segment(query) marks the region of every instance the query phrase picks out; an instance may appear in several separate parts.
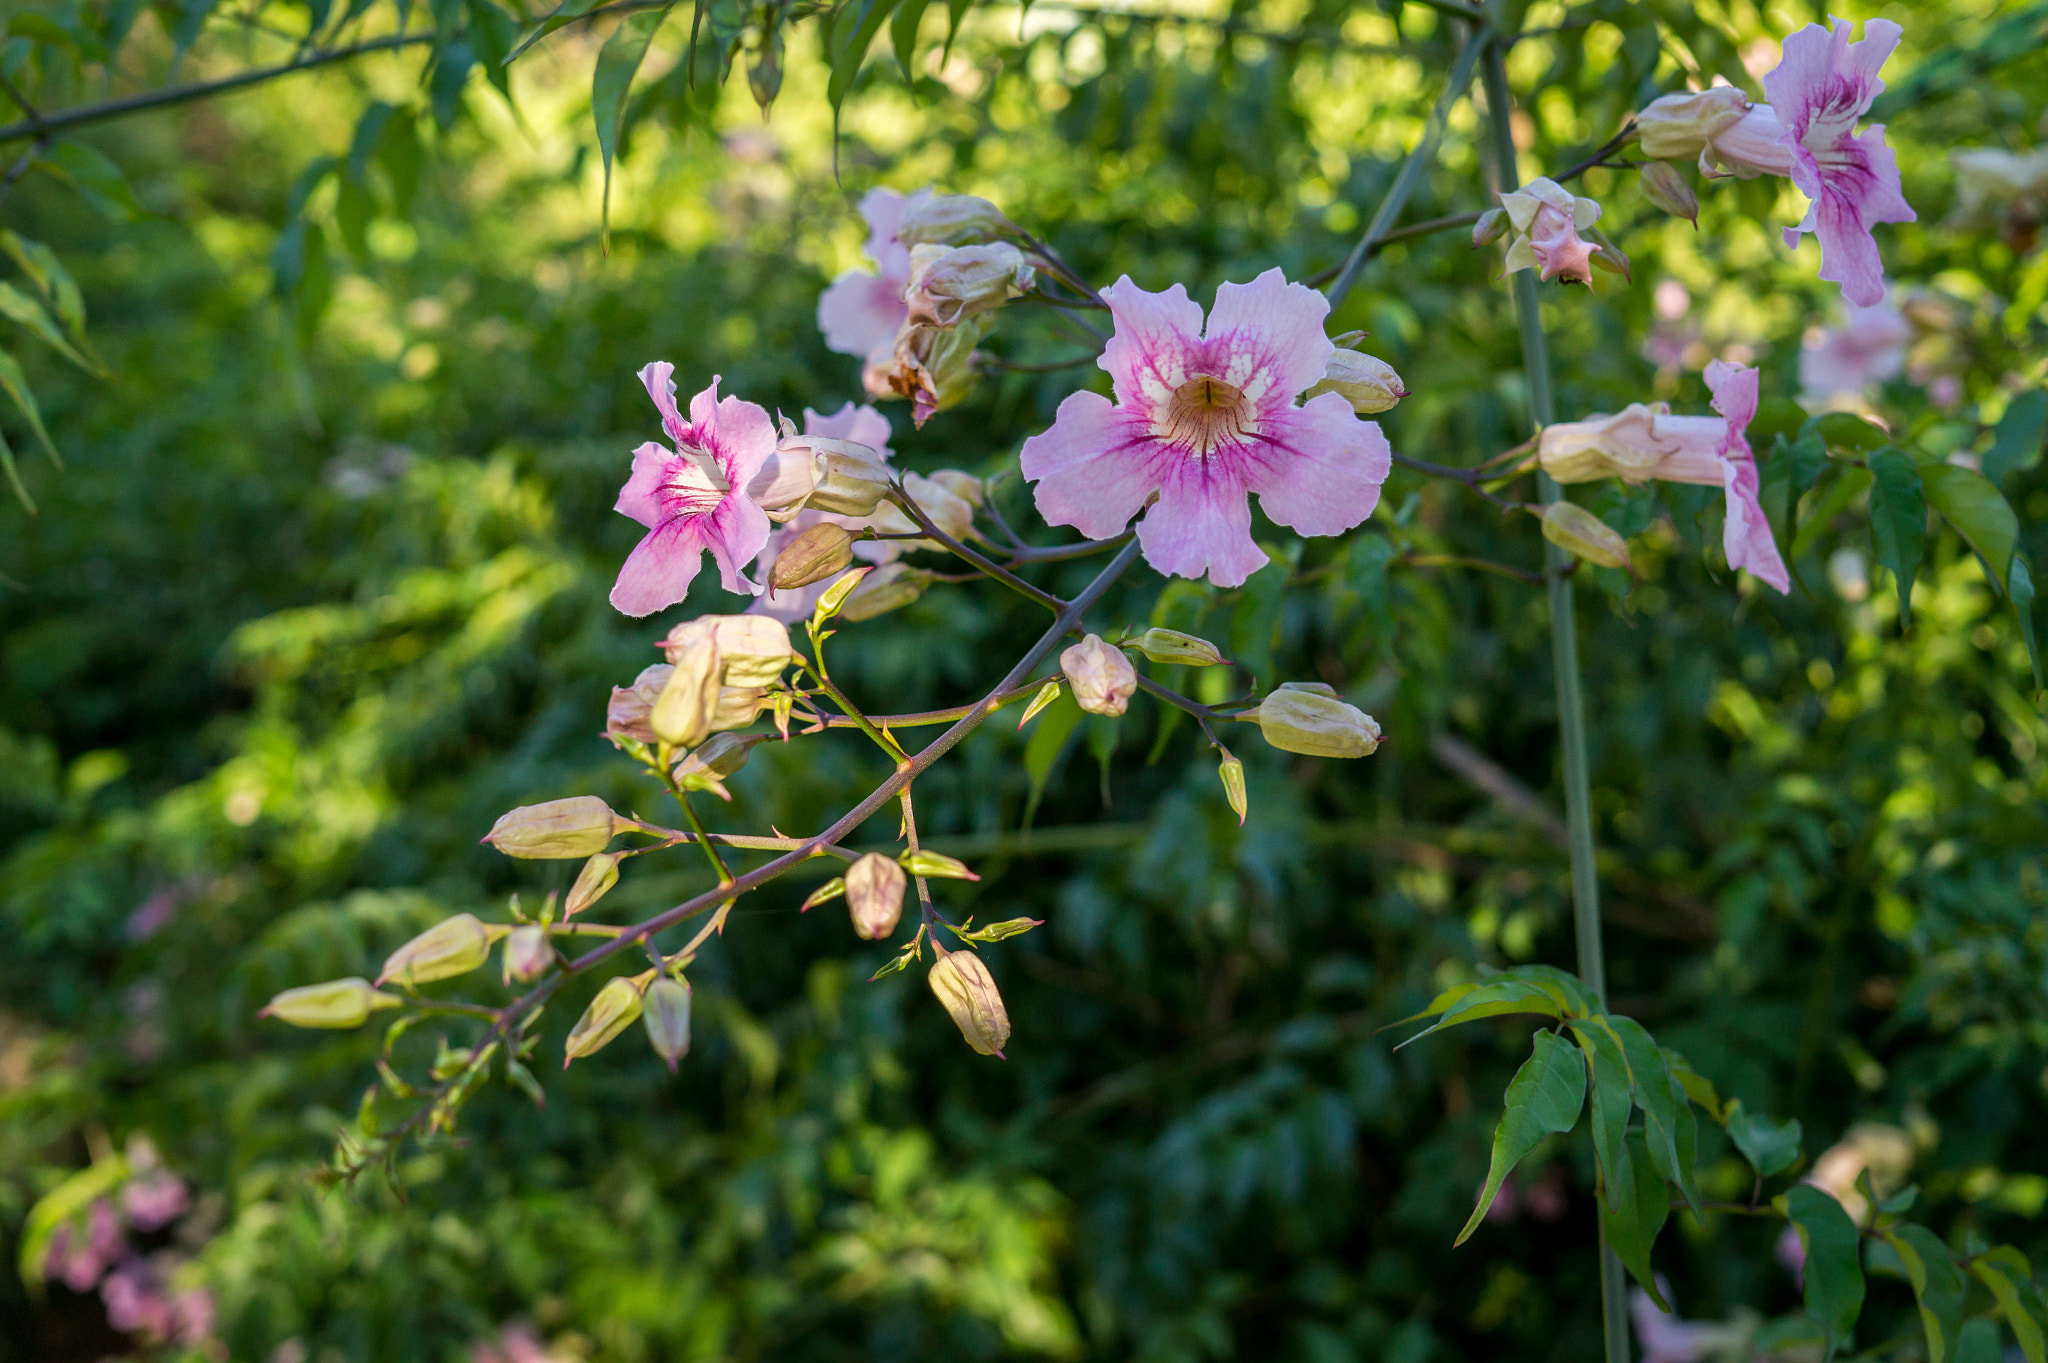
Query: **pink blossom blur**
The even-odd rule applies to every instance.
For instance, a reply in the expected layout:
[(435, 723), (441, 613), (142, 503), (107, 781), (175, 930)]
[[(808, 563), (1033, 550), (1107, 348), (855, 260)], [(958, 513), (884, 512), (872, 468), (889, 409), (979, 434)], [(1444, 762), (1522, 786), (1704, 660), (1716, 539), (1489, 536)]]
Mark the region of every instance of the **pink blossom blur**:
[(1816, 344), (1809, 344), (1800, 355), (1801, 388), (1811, 400), (1824, 401), (1839, 396), (1860, 397), (1877, 384), (1897, 376), (1904, 368), (1905, 348), (1913, 333), (1905, 318), (1889, 304), (1881, 303), (1873, 308), (1848, 308), (1842, 324), (1823, 333)]
[(1021, 465), (1045, 520), (1097, 538), (1119, 535), (1157, 497), (1136, 531), (1147, 561), (1160, 572), (1236, 587), (1268, 560), (1252, 539), (1249, 494), (1257, 493), (1266, 517), (1306, 535), (1333, 535), (1351, 529), (1371, 515), (1391, 464), (1391, 448), (1375, 422), (1359, 420), (1344, 397), (1326, 392), (1297, 407), (1296, 398), (1322, 378), (1333, 346), (1323, 331), (1327, 300), (1273, 269), (1248, 284), (1222, 283), (1207, 318), (1182, 285), (1150, 294), (1123, 277), (1106, 292), (1116, 330), (1098, 363), (1111, 377), (1115, 400), (1085, 390), (1064, 399), (1052, 428), (1023, 442)]
[(909, 197), (887, 188), (875, 188), (863, 197), (859, 209), (870, 230), (866, 250), (877, 266), (874, 271), (849, 270), (839, 275), (820, 297), (817, 318), (829, 349), (861, 358), (868, 369), (891, 361), (896, 337), (909, 313), (902, 294), (910, 276), (909, 249), (897, 240), (896, 233), (908, 203), (932, 196), (929, 188)]
[(1787, 244), (1796, 246), (1804, 232), (1817, 233), (1823, 251), (1820, 278), (1840, 283), (1848, 303), (1874, 308), (1884, 297), (1882, 262), (1871, 228), (1877, 224), (1915, 221), (1916, 214), (1904, 198), (1894, 155), (1885, 143), (1883, 124), (1873, 124), (1857, 135), (1855, 126), (1886, 87), (1877, 73), (1901, 39), (1901, 26), (1884, 18), (1865, 21), (1863, 38), (1851, 43), (1848, 22), (1833, 18), (1830, 30), (1809, 24), (1785, 40), (1781, 64), (1762, 78), (1771, 106), (1783, 128), (1781, 139), (1792, 155), (1790, 178), (1812, 200), (1803, 222), (1785, 232)]
[(767, 412), (758, 405), (718, 394), (718, 378), (692, 398), (687, 422), (677, 408), (672, 364), (660, 362), (646, 366), (639, 375), (657, 408), (674, 449), (650, 441), (634, 451), (633, 470), (613, 509), (650, 528), (623, 565), (610, 597), (615, 608), (630, 616), (645, 616), (684, 599), (708, 549), (728, 591), (753, 595), (760, 589), (742, 574), (742, 567), (758, 554), (771, 529), (766, 512), (746, 495), (745, 488), (776, 447), (776, 434)]

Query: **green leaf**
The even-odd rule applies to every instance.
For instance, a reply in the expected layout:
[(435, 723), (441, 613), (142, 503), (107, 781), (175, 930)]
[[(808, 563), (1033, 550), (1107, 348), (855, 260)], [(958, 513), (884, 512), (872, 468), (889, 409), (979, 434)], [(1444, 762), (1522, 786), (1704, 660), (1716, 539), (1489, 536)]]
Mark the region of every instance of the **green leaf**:
[(1860, 1313), (1865, 1293), (1857, 1226), (1836, 1199), (1812, 1185), (1798, 1184), (1785, 1194), (1786, 1209), (1804, 1248), (1804, 1304), (1809, 1315), (1822, 1327), (1827, 1343), (1827, 1356), (1832, 1358), (1852, 1332)]
[(2030, 1265), (2022, 1252), (2010, 1246), (2000, 1246), (1970, 1261), (1971, 1272), (1989, 1288), (2008, 1326), (2013, 1332), (2027, 1363), (2048, 1363), (2048, 1347), (2044, 1347), (2043, 1305), (2032, 1281)]
[(1556, 1019), (1562, 1016), (1557, 1000), (1549, 991), (1525, 981), (1497, 979), (1469, 991), (1448, 1007), (1434, 1025), (1397, 1046), (1396, 1050), (1449, 1027), (1490, 1017), (1509, 1015), (1537, 1015)]
[(1905, 1265), (1918, 1304), (1927, 1344), (1928, 1363), (1944, 1363), (1955, 1351), (1962, 1324), (1965, 1284), (1946, 1244), (1927, 1227), (1907, 1223), (1885, 1233), (1885, 1237)]
[(2044, 674), (2033, 614), (2035, 590), (2030, 571), (2024, 554), (2016, 552), (2012, 561), (2009, 585), (2009, 594), (2028, 652), (2038, 689), (2048, 689), (2048, 679)]
[(564, 0), (512, 48), (504, 59), (506, 65), (517, 58), (536, 42), (590, 12), (600, 0)]
[(1723, 1121), (1724, 1106), (1713, 1083), (1693, 1070), (1682, 1055), (1666, 1047), (1663, 1054), (1674, 1080), (1678, 1083), (1687, 1099), (1706, 1110), (1711, 1118), (1717, 1122)]
[(1068, 741), (1080, 724), (1083, 713), (1071, 696), (1063, 693), (1046, 706), (1026, 747), (1024, 765), (1030, 786), (1024, 823), (1028, 827), (1048, 779), (1066, 748)]
[(1572, 1044), (1547, 1030), (1535, 1033), (1533, 1054), (1518, 1071), (1504, 1094), (1504, 1112), (1494, 1134), (1489, 1172), (1479, 1200), (1453, 1245), (1463, 1245), (1484, 1218), (1507, 1175), (1548, 1135), (1568, 1132), (1576, 1123), (1585, 1100), (1586, 1068), (1582, 1056)]
[(916, 41), (923, 17), (930, 0), (902, 0), (890, 22), (893, 48), (906, 83), (914, 82), (916, 76), (913, 66)]
[(466, 39), (454, 38), (439, 49), (428, 82), (430, 107), (437, 125), (445, 131), (452, 126), (459, 112), (461, 98), (469, 76), (475, 65), (475, 52)]
[(1828, 449), (1838, 449), (1858, 454), (1869, 454), (1891, 444), (1891, 435), (1875, 423), (1846, 412), (1835, 412), (1810, 419), (1802, 426), (1799, 437), (1802, 441), (1811, 436), (1818, 436)]
[(409, 113), (390, 120), (378, 145), (377, 156), (391, 185), (393, 210), (400, 218), (409, 218), (412, 213), (424, 157), (414, 116)]
[(828, 100), (834, 112), (835, 140), (839, 110), (855, 79), (874, 38), (894, 7), (896, 0), (860, 0), (859, 6), (847, 5), (835, 27), (835, 37), (844, 39), (833, 43), (833, 54), (827, 92)]
[(40, 168), (69, 184), (101, 215), (111, 221), (130, 221), (148, 215), (137, 200), (125, 175), (117, 164), (96, 148), (82, 142), (64, 141), (47, 151), (36, 164)]
[(613, 31), (597, 58), (593, 79), (592, 107), (603, 164), (604, 182), (601, 212), (601, 234), (608, 251), (609, 199), (613, 162), (621, 128), (621, 115), (632, 81), (644, 58), (648, 46), (668, 14), (668, 6), (659, 10), (630, 14)]
[(1269, 545), (1261, 545), (1271, 560), (1248, 578), (1232, 616), (1229, 634), (1230, 656), (1253, 677), (1271, 684), (1276, 678), (1275, 645), (1284, 615), (1284, 596), (1291, 569), (1286, 560)]
[(1702, 1214), (1689, 1160), (1682, 1160), (1679, 1145), (1679, 1101), (1673, 1097), (1678, 1088), (1656, 1042), (1640, 1024), (1625, 1016), (1611, 1015), (1604, 1020), (1620, 1041), (1629, 1073), (1631, 1097), (1645, 1115), (1645, 1139), (1652, 1166), (1661, 1176), (1677, 1184), (1696, 1215)]
[(21, 237), (11, 231), (0, 231), (0, 246), (29, 279), (67, 333), (81, 349), (85, 348), (85, 306), (80, 289), (54, 252), (43, 243)]
[(1610, 1030), (1594, 1023), (1571, 1023), (1571, 1029), (1588, 1061), (1591, 1074), (1591, 1128), (1603, 1187), (1619, 1187), (1626, 1154), (1625, 1139), (1632, 1105), (1627, 1069), (1620, 1043)]
[(43, 423), (36, 399), (28, 384), (23, 370), (12, 354), (0, 349), (0, 386), (13, 401), (31, 427), (52, 463), (62, 469), (63, 462)]
[(1920, 471), (1927, 500), (1958, 530), (1979, 555), (2001, 591), (2005, 591), (2009, 567), (2017, 541), (2018, 528), (2016, 515), (1994, 483), (1970, 469), (1944, 463), (1928, 465)]
[(1993, 442), (1982, 459), (1982, 474), (1994, 484), (2001, 483), (2006, 474), (2016, 469), (2030, 469), (2039, 462), (2044, 440), (2048, 435), (2048, 390), (2032, 389), (2014, 396), (1995, 430)]
[(0, 474), (4, 474), (6, 480), (25, 510), (32, 515), (38, 514), (37, 508), (20, 477), (18, 468), (11, 448), (5, 440), (4, 435), (0, 435)]
[(359, 184), (363, 182), (369, 158), (380, 142), (391, 117), (395, 111), (391, 105), (382, 101), (374, 101), (364, 111), (358, 120), (345, 163), (345, 177), (347, 181)]
[(1780, 545), (1791, 546), (1796, 540), (1798, 504), (1802, 495), (1815, 484), (1828, 466), (1826, 444), (1818, 433), (1810, 432), (1793, 441), (1780, 434), (1775, 438), (1769, 451), (1760, 462), (1760, 500), (1775, 539)]
[(1559, 1004), (1564, 1018), (1589, 1017), (1598, 1011), (1595, 999), (1577, 977), (1556, 967), (1544, 965), (1528, 965), (1509, 968), (1493, 978), (1509, 978), (1531, 984), (1551, 995)]
[(1801, 1156), (1802, 1127), (1797, 1119), (1775, 1123), (1764, 1117), (1746, 1113), (1739, 1099), (1729, 1101), (1724, 1120), (1725, 1127), (1738, 1149), (1761, 1177), (1769, 1177), (1793, 1167)]
[(1618, 1163), (1606, 1186), (1608, 1195), (1601, 1205), (1600, 1218), (1608, 1243), (1630, 1273), (1663, 1311), (1671, 1310), (1657, 1285), (1650, 1261), (1650, 1251), (1670, 1212), (1666, 1180), (1653, 1169), (1641, 1135), (1630, 1134), (1618, 1148)]
[(83, 370), (97, 376), (104, 376), (105, 372), (71, 343), (41, 303), (12, 284), (0, 282), (0, 313), (28, 330)]
[(1918, 467), (1907, 455), (1889, 447), (1872, 454), (1868, 464), (1873, 477), (1870, 493), (1872, 539), (1876, 559), (1895, 574), (1902, 626), (1910, 624), (1911, 585), (1923, 558), (1927, 511)]

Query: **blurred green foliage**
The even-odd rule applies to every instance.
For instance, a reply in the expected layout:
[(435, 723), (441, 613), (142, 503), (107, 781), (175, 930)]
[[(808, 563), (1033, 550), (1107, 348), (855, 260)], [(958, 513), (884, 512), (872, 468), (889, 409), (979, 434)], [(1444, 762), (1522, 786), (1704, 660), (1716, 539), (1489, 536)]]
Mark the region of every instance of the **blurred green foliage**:
[[(1017, 1027), (1007, 1065), (970, 1054), (913, 975), (862, 983), (889, 954), (800, 904), (805, 876), (751, 896), (695, 970), (699, 1043), (675, 1080), (634, 1038), (545, 1081), (546, 1108), (499, 1088), (471, 1104), (463, 1146), (409, 1157), (397, 1186), (319, 1193), (308, 1179), (371, 1076), (376, 1034), (291, 1034), (252, 1015), (280, 987), (360, 972), (437, 917), (565, 887), (567, 867), (505, 861), (474, 840), (508, 806), (576, 792), (655, 810), (600, 734), (606, 688), (631, 679), (663, 626), (618, 617), (604, 595), (638, 529), (608, 509), (650, 415), (632, 372), (651, 358), (790, 414), (858, 396), (854, 362), (823, 350), (812, 308), (861, 235), (849, 204), (871, 182), (985, 193), (1094, 277), (1209, 290), (1277, 262), (1298, 278), (1340, 260), (1422, 124), (1450, 39), (1429, 11), (1276, 4), (1163, 23), (1048, 3), (970, 14), (947, 55), (869, 64), (850, 90), (835, 155), (823, 64), (793, 62), (765, 127), (736, 83), (718, 105), (683, 86), (680, 17), (654, 39), (646, 86), (687, 116), (629, 126), (613, 176), (607, 256), (584, 97), (598, 38), (570, 29), (515, 67), (519, 118), (481, 77), (419, 91), (398, 57), (107, 130), (99, 139), (152, 215), (110, 225), (56, 181), (26, 180), (8, 206), (24, 236), (67, 243), (114, 384), (29, 359), (66, 471), (23, 466), (41, 515), (8, 514), (0, 604), (0, 1236), (96, 1152), (145, 1133), (197, 1196), (175, 1228), (233, 1359), (454, 1359), (520, 1321), (566, 1358), (1558, 1359), (1597, 1350), (1590, 1142), (1539, 1148), (1514, 1200), (1455, 1252), (1527, 1023), (1481, 1023), (1398, 1052), (1381, 1028), (1488, 966), (1571, 959), (1545, 611), (1521, 583), (1410, 564), (1418, 552), (1536, 564), (1534, 535), (1455, 487), (1396, 474), (1379, 517), (1348, 539), (1271, 544), (1277, 562), (1234, 593), (1133, 573), (1099, 615), (1215, 637), (1249, 678), (1325, 680), (1376, 714), (1394, 741), (1366, 763), (1293, 761), (1243, 733), (1252, 815), (1240, 830), (1194, 732), (1141, 700), (1121, 723), (1078, 726), (1030, 819), (1024, 738), (993, 724), (918, 784), (926, 834), (985, 877), (942, 887), (960, 913), (1049, 920), (990, 955)], [(1753, 1112), (1801, 1121), (1809, 1160), (1860, 1123), (1901, 1130), (1922, 1218), (1959, 1247), (1998, 1240), (2047, 1251), (2048, 1161), (2033, 1136), (2048, 1101), (2048, 744), (2017, 619), (1954, 535), (1933, 536), (1907, 632), (1846, 473), (1804, 503), (1790, 598), (1753, 594), (1701, 560), (1719, 530), (1687, 488), (1593, 502), (1638, 540), (1640, 574), (1581, 587), (1614, 1001)], [(2013, 394), (2041, 382), (2048, 258), (2026, 233), (1952, 230), (1951, 146), (2033, 142), (2048, 59), (2025, 44), (1974, 81), (1938, 80), (1984, 28), (1946, 4), (1890, 4), (1908, 32), (1887, 117), (1919, 225), (1882, 231), (1889, 273), (1929, 299), (1913, 372), (1958, 381), (1947, 407), (1901, 377), (1883, 409), (1938, 451), (1986, 447)], [(1835, 291), (1776, 242), (1797, 198), (1775, 180), (1705, 186), (1700, 230), (1658, 216), (1622, 176), (1587, 175), (1636, 282), (1544, 294), (1567, 417), (1653, 396), (1704, 411), (1701, 361), (1749, 346), (1772, 399), (1795, 395), (1801, 333), (1831, 320)], [(1384, 420), (1397, 450), (1456, 465), (1525, 438), (1518, 348), (1493, 260), (1452, 234), (1389, 247), (1341, 310), (1414, 393)], [(1742, 54), (1808, 13), (1608, 4), (1529, 18), (1590, 24), (1517, 45), (1531, 167), (1566, 166), (1690, 64), (1743, 80)], [(1041, 626), (1033, 606), (963, 587), (841, 634), (834, 664), (850, 691), (907, 711), (975, 695)], [(845, 734), (757, 750), (718, 817), (740, 831), (821, 827), (885, 771)], [(1766, 1225), (1710, 1212), (1657, 1247), (1683, 1315), (1798, 1309)], [(1079, 376), (995, 375), (961, 408), (894, 442), (906, 465), (999, 471)], [(98, 1299), (0, 1276), (0, 1359), (85, 1359), (144, 1346), (109, 1333)], [(1408, 217), (1485, 206), (1468, 105)], [(681, 856), (632, 863), (604, 914), (639, 918), (708, 885)], [(2023, 450), (2003, 477), (2033, 563), (2048, 563), (2048, 474)], [(1012, 308), (993, 347), (1024, 364), (1073, 354), (1055, 317)], [(1919, 1338), (1911, 1293), (1879, 1278), (1857, 1332), (1865, 1347)], [(1746, 1199), (1750, 1177), (1715, 1127), (1699, 1152), (1709, 1200)], [(544, 1058), (598, 982), (580, 981), (549, 1012)], [(379, 99), (402, 111), (359, 157), (361, 115)], [(735, 606), (704, 583), (684, 612)]]

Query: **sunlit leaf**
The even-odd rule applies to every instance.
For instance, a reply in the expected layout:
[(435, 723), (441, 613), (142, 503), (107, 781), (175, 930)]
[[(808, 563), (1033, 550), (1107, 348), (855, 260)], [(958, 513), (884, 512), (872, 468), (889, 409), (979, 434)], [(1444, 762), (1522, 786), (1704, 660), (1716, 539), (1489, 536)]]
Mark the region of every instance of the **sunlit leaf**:
[(1576, 1123), (1586, 1097), (1586, 1064), (1575, 1045), (1547, 1030), (1535, 1033), (1533, 1053), (1518, 1071), (1504, 1094), (1504, 1112), (1494, 1134), (1489, 1172), (1473, 1212), (1454, 1243), (1464, 1244), (1489, 1211), (1507, 1175), (1548, 1135), (1568, 1132)]
[(1978, 554), (2001, 591), (2005, 591), (2009, 567), (2017, 541), (2018, 525), (2014, 512), (1994, 483), (1974, 471), (1942, 462), (1921, 469), (1921, 478), (1927, 501), (1960, 532)]
[(1990, 1290), (2008, 1327), (2012, 1330), (2027, 1363), (2048, 1363), (2048, 1340), (2044, 1340), (2044, 1312), (2042, 1301), (2032, 1281), (2030, 1264), (2020, 1251), (2010, 1246), (2000, 1246), (1970, 1261), (1970, 1270)]
[(1905, 1265), (1918, 1305), (1927, 1344), (1928, 1363), (1944, 1363), (1956, 1350), (1963, 1317), (1965, 1284), (1947, 1245), (1928, 1228), (1907, 1222), (1886, 1233), (1886, 1238)]
[(2001, 483), (2009, 471), (2033, 468), (2040, 460), (2044, 439), (2048, 437), (2048, 390), (2035, 388), (2018, 394), (2012, 398), (1995, 430), (1993, 442), (1982, 458), (1982, 474), (1994, 484)]

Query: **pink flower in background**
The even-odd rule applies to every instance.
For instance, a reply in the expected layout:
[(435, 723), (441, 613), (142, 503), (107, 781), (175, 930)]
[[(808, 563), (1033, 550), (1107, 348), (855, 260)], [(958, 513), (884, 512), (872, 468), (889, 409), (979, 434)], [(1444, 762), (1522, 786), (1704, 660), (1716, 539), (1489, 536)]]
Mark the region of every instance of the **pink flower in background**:
[(529, 1327), (522, 1324), (512, 1324), (504, 1327), (494, 1340), (478, 1342), (472, 1346), (470, 1356), (473, 1363), (558, 1363), (558, 1358)]
[[(1662, 1311), (1645, 1290), (1631, 1289), (1629, 1307), (1637, 1338), (1643, 1352), (1643, 1363), (1695, 1363), (1714, 1355), (1745, 1356), (1750, 1332), (1739, 1325), (1682, 1320), (1673, 1313)], [(1669, 1300), (1670, 1289), (1659, 1274), (1658, 1285), (1663, 1295)]]
[(1222, 283), (1207, 319), (1180, 284), (1158, 294), (1141, 291), (1125, 276), (1106, 292), (1116, 329), (1098, 365), (1112, 376), (1115, 402), (1089, 391), (1072, 394), (1061, 404), (1053, 428), (1024, 442), (1021, 463), (1044, 519), (1098, 538), (1120, 534), (1156, 493), (1157, 501), (1136, 532), (1148, 562), (1160, 572), (1238, 586), (1268, 560), (1251, 538), (1248, 494), (1257, 493), (1267, 517), (1304, 534), (1331, 535), (1351, 529), (1371, 515), (1390, 467), (1391, 449), (1376, 423), (1358, 420), (1345, 398), (1328, 392), (1297, 408), (1295, 398), (1322, 378), (1333, 345), (1323, 332), (1327, 300), (1273, 269), (1248, 284)]
[(190, 1207), (190, 1194), (184, 1182), (167, 1170), (160, 1169), (130, 1180), (122, 1190), (122, 1204), (135, 1228), (144, 1232), (157, 1230), (179, 1218)]
[[(871, 405), (847, 403), (837, 412), (825, 417), (808, 408), (804, 411), (804, 434), (854, 441), (874, 449), (885, 462), (893, 458), (888, 442), (893, 433), (888, 419)], [(832, 521), (854, 531), (869, 523), (866, 519), (806, 509), (786, 524), (772, 530), (753, 566), (764, 583), (775, 559), (794, 537), (818, 523)], [(839, 578), (835, 576), (797, 589), (782, 591), (768, 586), (748, 609), (749, 613), (765, 614), (787, 623), (807, 617), (826, 589)], [(864, 541), (854, 546), (854, 555), (872, 562), (886, 562), (901, 554), (900, 541)]]
[(692, 399), (687, 423), (677, 409), (671, 364), (660, 362), (645, 366), (639, 376), (656, 404), (674, 450), (652, 441), (635, 449), (633, 470), (613, 509), (649, 527), (649, 531), (628, 557), (611, 592), (610, 602), (624, 614), (641, 617), (683, 600), (707, 550), (717, 563), (726, 590), (755, 595), (759, 589), (740, 572), (768, 539), (770, 524), (766, 513), (745, 494), (749, 482), (776, 448), (776, 433), (767, 412), (756, 404), (717, 394), (718, 378)]
[(870, 228), (866, 251), (876, 263), (876, 272), (850, 270), (839, 275), (820, 297), (817, 318), (829, 349), (862, 358), (868, 367), (885, 363), (893, 357), (895, 339), (909, 312), (902, 295), (910, 275), (909, 249), (895, 239), (906, 206), (915, 199), (931, 197), (929, 188), (909, 197), (885, 188), (875, 188), (862, 198), (859, 210)]
[(1591, 260), (1597, 248), (1579, 237), (1579, 230), (1590, 228), (1602, 212), (1597, 202), (1576, 196), (1553, 180), (1539, 176), (1514, 192), (1497, 195), (1517, 235), (1506, 253), (1504, 274), (1527, 268), (1538, 268), (1543, 281), (1561, 278), (1569, 282), (1591, 283)]
[(1917, 215), (1903, 197), (1900, 175), (1879, 123), (1856, 135), (1854, 126), (1885, 87), (1877, 73), (1900, 40), (1902, 29), (1892, 21), (1874, 18), (1865, 22), (1863, 39), (1850, 43), (1848, 22), (1834, 18), (1830, 31), (1810, 24), (1785, 40), (1781, 64), (1762, 79), (1770, 104), (1783, 128), (1782, 142), (1792, 152), (1791, 178), (1812, 202), (1803, 223), (1784, 232), (1788, 245), (1796, 246), (1804, 232), (1816, 232), (1822, 247), (1821, 279), (1842, 283), (1845, 298), (1854, 305), (1874, 308), (1884, 297), (1882, 262), (1870, 228), (1877, 224), (1915, 221)]
[(1904, 368), (1905, 348), (1913, 333), (1906, 319), (1889, 303), (1867, 308), (1850, 307), (1841, 326), (1830, 329), (1804, 348), (1800, 357), (1801, 387), (1809, 398), (1823, 402), (1840, 394), (1858, 398), (1876, 384), (1899, 375)]
[(1758, 407), (1759, 375), (1751, 368), (1716, 359), (1706, 367), (1705, 378), (1712, 395), (1712, 406), (1726, 420), (1725, 432), (1716, 449), (1724, 465), (1724, 486), (1727, 500), (1724, 527), (1724, 551), (1731, 569), (1745, 569), (1783, 594), (1789, 592), (1790, 579), (1761, 506), (1759, 473), (1745, 432)]
[(109, 1326), (118, 1331), (139, 1334), (149, 1340), (162, 1343), (198, 1344), (211, 1337), (214, 1328), (214, 1307), (211, 1295), (202, 1289), (173, 1290), (167, 1282), (163, 1266), (154, 1259), (130, 1259), (107, 1276), (100, 1288)]

